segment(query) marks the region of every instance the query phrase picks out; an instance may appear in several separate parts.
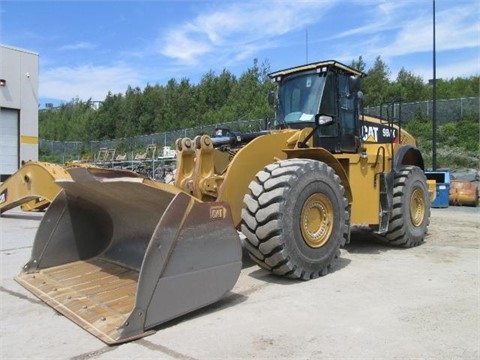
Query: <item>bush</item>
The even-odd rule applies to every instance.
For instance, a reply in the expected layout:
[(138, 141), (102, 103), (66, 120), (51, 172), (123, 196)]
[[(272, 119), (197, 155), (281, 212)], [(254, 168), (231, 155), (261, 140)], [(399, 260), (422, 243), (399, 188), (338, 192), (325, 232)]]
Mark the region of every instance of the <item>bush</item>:
[[(478, 117), (473, 115), (463, 118), (456, 122), (447, 123), (437, 127), (437, 167), (456, 169), (461, 167), (474, 168), (479, 168), (479, 155), (480, 145), (479, 141), (480, 127)], [(404, 128), (416, 138), (418, 147), (422, 153), (427, 168), (432, 162), (432, 148), (433, 128), (430, 120), (422, 116), (417, 116), (414, 120), (410, 121), (405, 124)]]

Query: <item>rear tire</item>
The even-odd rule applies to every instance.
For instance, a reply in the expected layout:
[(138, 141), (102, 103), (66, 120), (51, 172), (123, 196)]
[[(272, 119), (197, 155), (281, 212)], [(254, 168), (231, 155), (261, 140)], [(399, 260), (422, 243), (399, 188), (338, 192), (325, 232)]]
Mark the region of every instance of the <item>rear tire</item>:
[(421, 244), (424, 240), (429, 223), (430, 213), (430, 202), (426, 178), (423, 172), (419, 167), (413, 166), (405, 166), (400, 169), (395, 176), (394, 180), (393, 199), (393, 207), (388, 229), (386, 233), (377, 237), (380, 242), (395, 246), (406, 247), (413, 247)]
[(339, 178), (331, 167), (322, 162), (306, 159), (288, 159), (271, 164), (257, 174), (255, 181), (252, 181), (249, 187), (251, 193), (244, 196), (245, 207), (242, 211), (241, 230), (246, 237), (244, 245), (252, 259), (259, 265), (275, 274), (306, 280), (327, 274), (334, 260), (340, 253), (339, 248), (345, 244), (349, 238), (349, 230), (350, 220), (349, 205), (344, 195), (344, 190)]

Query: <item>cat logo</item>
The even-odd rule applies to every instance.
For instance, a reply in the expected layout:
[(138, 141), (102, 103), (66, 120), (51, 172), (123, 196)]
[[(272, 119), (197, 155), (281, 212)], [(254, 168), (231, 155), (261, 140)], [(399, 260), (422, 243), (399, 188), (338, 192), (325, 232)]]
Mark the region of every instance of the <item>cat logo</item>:
[(213, 219), (223, 219), (225, 218), (227, 213), (227, 209), (223, 206), (212, 206), (210, 209), (210, 218)]
[(363, 141), (370, 142), (378, 142), (378, 132), (379, 128), (376, 126), (369, 125), (369, 126), (366, 125), (362, 127), (363, 133)]

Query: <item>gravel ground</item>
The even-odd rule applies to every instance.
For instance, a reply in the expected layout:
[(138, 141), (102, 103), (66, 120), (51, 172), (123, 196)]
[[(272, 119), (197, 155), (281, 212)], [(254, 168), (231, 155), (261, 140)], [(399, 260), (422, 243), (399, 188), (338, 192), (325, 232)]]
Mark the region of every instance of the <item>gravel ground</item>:
[(374, 243), (364, 235), (356, 234), (337, 262), (333, 272), (317, 280), (305, 282), (291, 281), (273, 276), (246, 260), (239, 279), (234, 288), (218, 303), (161, 326), (154, 335), (126, 344), (109, 347), (37, 299), (13, 280), (29, 257), (34, 236), (42, 215), (25, 213), (15, 209), (4, 214), (0, 219), (0, 266), (1, 271), (0, 300), (0, 359), (11, 359), (205, 359), (480, 359), (479, 250), (480, 208), (451, 207), (444, 209), (433, 209), (429, 233), (424, 244), (413, 249), (396, 249)]

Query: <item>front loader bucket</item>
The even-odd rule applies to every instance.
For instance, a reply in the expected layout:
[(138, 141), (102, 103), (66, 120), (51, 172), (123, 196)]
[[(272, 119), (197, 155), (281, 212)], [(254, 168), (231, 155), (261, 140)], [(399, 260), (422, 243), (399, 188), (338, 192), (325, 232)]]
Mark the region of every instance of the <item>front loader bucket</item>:
[(69, 169), (72, 179), (58, 182), (63, 189), (52, 203), (45, 214), (36, 235), (30, 260), (16, 279), (20, 284), (58, 311), (108, 344), (119, 343), (147, 335), (152, 327), (214, 302), (232, 288), (238, 278), (241, 267), (241, 245), (227, 204), (217, 202), (203, 203), (173, 186), (152, 182), (129, 173), (100, 169)]

